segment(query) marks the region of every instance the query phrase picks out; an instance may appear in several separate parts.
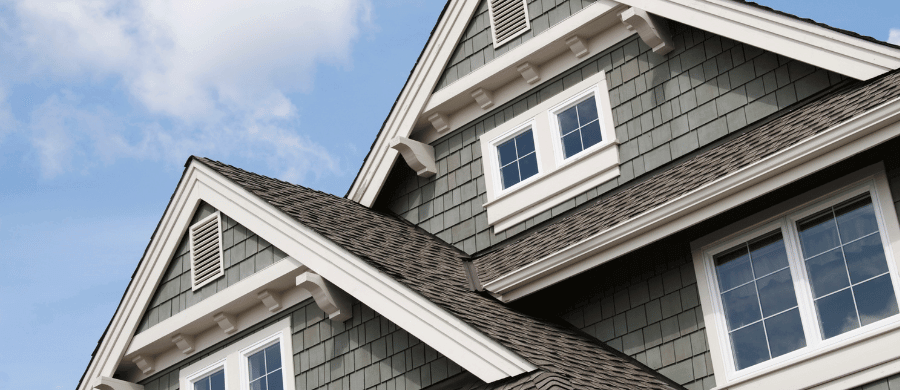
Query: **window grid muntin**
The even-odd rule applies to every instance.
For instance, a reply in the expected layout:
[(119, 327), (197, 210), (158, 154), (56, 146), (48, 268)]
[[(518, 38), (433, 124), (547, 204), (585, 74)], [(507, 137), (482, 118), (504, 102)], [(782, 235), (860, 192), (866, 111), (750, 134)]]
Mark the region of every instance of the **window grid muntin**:
[[(809, 286), (810, 297), (817, 322), (818, 336), (822, 342), (863, 328), (879, 321), (896, 316), (897, 312), (863, 326), (855, 289), (853, 288), (888, 274), (891, 275), (891, 282), (894, 292), (894, 306), (900, 305), (897, 301), (896, 287), (896, 281), (892, 274), (884, 239), (882, 235), (883, 227), (880, 220), (881, 214), (876, 204), (874, 195), (871, 190), (858, 195), (851, 196), (846, 199), (829, 202), (828, 206), (811, 207), (814, 211), (808, 215), (794, 220), (792, 225), (795, 230), (797, 249), (806, 277), (806, 282)], [(855, 283), (850, 273), (850, 269), (844, 249), (848, 245), (876, 234), (878, 235), (886, 264), (887, 271)], [(838, 249), (840, 250), (848, 285), (817, 297), (813, 285), (811, 272), (808, 265), (808, 261)], [(817, 302), (847, 290), (850, 289), (857, 326), (826, 337), (823, 319)], [(849, 206), (865, 199), (869, 200), (867, 204), (859, 208), (871, 206), (876, 220), (875, 231), (866, 234), (844, 244), (836, 209)], [(803, 252), (800, 224), (818, 218), (824, 214), (830, 214), (836, 233), (837, 245), (807, 258)]]
[[(785, 362), (807, 355), (817, 356), (822, 353), (828, 353), (830, 346), (843, 345), (866, 334), (900, 322), (900, 313), (828, 339), (824, 338), (817, 324), (818, 320), (811, 285), (806, 272), (796, 222), (827, 208), (867, 193), (871, 199), (883, 249), (886, 256), (889, 277), (895, 297), (900, 297), (900, 282), (896, 260), (896, 250), (890, 246), (884, 218), (892, 216), (896, 213), (886, 211), (878, 196), (889, 190), (886, 183), (878, 184), (873, 176), (842, 185), (843, 190), (834, 191), (813, 200), (805, 201), (803, 205), (779, 212), (777, 217), (771, 218), (703, 247), (703, 263), (713, 298), (713, 309), (716, 315), (717, 344), (724, 349), (725, 356), (733, 356), (725, 360), (727, 380), (732, 381), (739, 377), (763, 370), (769, 371), (775, 367), (782, 367)], [(741, 370), (736, 368), (721, 299), (717, 298), (720, 290), (712, 253), (724, 253), (737, 244), (760, 236), (759, 232), (770, 231), (776, 228), (781, 229), (784, 234), (793, 238), (786, 241), (789, 262), (796, 292), (807, 345), (795, 351)], [(871, 279), (885, 276), (882, 274)]]
[[(274, 375), (280, 376), (281, 389), (276, 390), (284, 390), (284, 384), (283, 372), (284, 362), (281, 355), (281, 338), (270, 340), (264, 346), (253, 349), (251, 352), (244, 353), (243, 357), (246, 367), (246, 373), (247, 385), (250, 390), (256, 389), (252, 386), (256, 382), (264, 381), (266, 386), (262, 389), (273, 390), (269, 383), (269, 378)], [(263, 373), (255, 379), (252, 376), (250, 359), (262, 353)], [(278, 360), (280, 364), (277, 368), (270, 371), (268, 367), (269, 361), (268, 357), (269, 351), (273, 346), (278, 356)]]
[[(192, 384), (193, 390), (199, 390), (203, 389), (214, 390), (225, 390), (225, 381), (224, 374), (225, 376), (225, 371), (224, 367), (219, 367), (219, 369), (212, 372), (204, 376), (199, 379), (193, 381)], [(217, 375), (221, 375), (222, 379), (222, 384), (221, 388), (213, 388), (212, 377)], [(208, 386), (204, 387), (199, 387), (197, 386), (204, 382), (208, 382)]]
[[(495, 148), (497, 155), (497, 165), (500, 167), (498, 171), (502, 190), (506, 190), (523, 182), (530, 178), (537, 176), (540, 172), (540, 163), (537, 154), (537, 144), (532, 127), (530, 126), (518, 131), (512, 136), (496, 144)], [(532, 174), (526, 177), (523, 177), (521, 166), (521, 161), (533, 155), (536, 162), (537, 170)], [(506, 164), (502, 164), (500, 148), (510, 143), (512, 143), (516, 154), (516, 158)], [(529, 134), (532, 142), (532, 150), (524, 155), (519, 155), (519, 150), (518, 139), (526, 135)], [(511, 184), (507, 185), (503, 169), (517, 163), (518, 180)]]
[[(559, 133), (559, 141), (562, 159), (567, 160), (580, 154), (586, 150), (592, 147), (603, 143), (603, 128), (600, 119), (602, 118), (596, 95), (593, 91), (589, 94), (578, 98), (578, 100), (561, 109), (555, 110), (555, 123)], [(581, 115), (578, 109), (580, 105), (589, 100), (593, 100), (594, 109), (596, 114), (596, 118), (583, 124), (581, 122)], [(583, 129), (596, 122), (598, 123), (600, 139), (592, 145), (585, 146)], [(574, 109), (576, 113), (576, 121), (577, 125), (574, 129), (567, 132), (563, 129), (561, 122), (562, 114)], [(565, 137), (575, 132), (578, 132), (578, 138), (581, 149), (569, 155), (566, 150)]]
[[(712, 256), (712, 263), (716, 288), (718, 292), (718, 302), (722, 308), (722, 316), (724, 321), (728, 345), (732, 355), (732, 363), (736, 367), (738, 362), (737, 349), (734, 344), (733, 334), (739, 331), (761, 323), (766, 343), (766, 351), (769, 358), (736, 370), (750, 368), (805, 348), (809, 345), (807, 333), (804, 325), (801, 305), (797, 287), (797, 282), (791, 264), (790, 248), (784, 230), (780, 227), (774, 230), (758, 229), (765, 233), (752, 235), (749, 240), (744, 240), (740, 245), (717, 251), (717, 254)], [(773, 357), (771, 342), (769, 335), (769, 331), (766, 321), (788, 312), (792, 310), (797, 310), (801, 318), (802, 337), (804, 345), (792, 351)], [(766, 316), (763, 310), (758, 281), (767, 277), (788, 269), (793, 293), (795, 297), (795, 304), (788, 308)], [(723, 296), (727, 293), (749, 285), (754, 284), (756, 299), (760, 317), (752, 322), (730, 329)], [(721, 290), (720, 277), (716, 269), (716, 257), (732, 253), (743, 247), (750, 262), (751, 280), (740, 284), (724, 291)], [(762, 241), (776, 235), (780, 236), (787, 260), (787, 266), (757, 277), (755, 267), (753, 266), (751, 244)]]

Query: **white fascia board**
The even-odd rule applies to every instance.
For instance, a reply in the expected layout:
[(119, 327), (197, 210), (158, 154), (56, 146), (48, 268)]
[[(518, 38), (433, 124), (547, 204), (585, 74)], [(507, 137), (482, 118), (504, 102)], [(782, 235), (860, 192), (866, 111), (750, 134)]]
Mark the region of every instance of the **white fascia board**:
[(137, 329), (142, 314), (149, 304), (156, 287), (162, 279), (166, 268), (201, 199), (274, 245), (301, 263), (423, 341), (487, 383), (535, 370), (535, 366), (482, 333), (349, 252), (302, 225), (291, 217), (199, 162), (191, 161), (157, 232), (151, 240), (151, 248), (141, 262), (131, 285), (80, 385), (79, 390), (85, 389), (97, 377), (113, 375), (125, 355)]
[(450, 0), (442, 19), (438, 23), (410, 77), (402, 90), (381, 131), (348, 194), (348, 198), (368, 207), (373, 204), (399, 153), (389, 147), (390, 140), (397, 136), (408, 137), (437, 83), (444, 67), (449, 62), (457, 43), (465, 32), (468, 22), (474, 14), (480, 2), (475, 0)]
[(608, 230), (604, 231), (485, 284), (484, 288), (502, 301), (510, 302), (593, 268), (730, 209), (884, 142), (900, 134), (900, 99), (896, 99), (800, 142), (793, 146), (692, 191)]
[(867, 80), (900, 67), (900, 49), (895, 49), (844, 34), (810, 23), (729, 0), (617, 0), (621, 3), (639, 8), (660, 16), (794, 59), (859, 80)]

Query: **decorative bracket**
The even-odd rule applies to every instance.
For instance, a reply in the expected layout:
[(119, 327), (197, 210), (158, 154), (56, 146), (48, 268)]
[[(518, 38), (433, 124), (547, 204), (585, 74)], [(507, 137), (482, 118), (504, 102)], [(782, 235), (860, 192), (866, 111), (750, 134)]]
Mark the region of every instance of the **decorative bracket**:
[(273, 313), (278, 311), (281, 307), (280, 301), (280, 297), (277, 293), (273, 293), (268, 290), (264, 290), (257, 294), (257, 298), (267, 307), (269, 311)]
[(181, 334), (177, 334), (170, 339), (177, 347), (181, 352), (187, 355), (194, 352), (194, 340), (192, 336), (186, 336)]
[(132, 360), (142, 372), (144, 374), (148, 374), (153, 371), (154, 371), (152, 358), (142, 355), (137, 355)]
[(94, 383), (92, 389), (97, 390), (144, 390), (144, 386), (137, 384), (116, 379), (108, 377), (103, 376), (97, 378)]
[(522, 76), (528, 84), (534, 84), (541, 80), (540, 79), (539, 68), (536, 66), (526, 62), (518, 66), (517, 70)]
[(494, 105), (493, 96), (491, 92), (482, 88), (478, 88), (470, 94), (475, 99), (477, 104), (483, 109), (488, 109)]
[(405, 137), (397, 136), (391, 140), (390, 147), (400, 152), (406, 162), (412, 169), (416, 171), (419, 176), (428, 177), (435, 175), (437, 172), (434, 152), (434, 148), (430, 145), (415, 141)]
[(621, 17), (622, 21), (630, 31), (637, 31), (641, 39), (656, 53), (661, 55), (665, 55), (674, 50), (674, 45), (669, 32), (667, 22), (665, 19), (652, 15), (641, 9), (633, 7), (621, 13)]
[(578, 36), (573, 36), (565, 40), (565, 42), (577, 58), (581, 58), (589, 54), (589, 51), (583, 40)]
[(225, 334), (233, 334), (236, 330), (236, 324), (234, 316), (221, 312), (214, 315), (213, 319), (219, 326), (223, 330)]
[(296, 285), (310, 292), (317, 304), (329, 317), (333, 321), (343, 322), (351, 318), (352, 314), (351, 300), (347, 293), (333, 285), (318, 274), (308, 271), (296, 277)]
[(440, 134), (449, 130), (449, 122), (446, 116), (440, 113), (434, 113), (427, 118), (432, 124), (438, 134)]

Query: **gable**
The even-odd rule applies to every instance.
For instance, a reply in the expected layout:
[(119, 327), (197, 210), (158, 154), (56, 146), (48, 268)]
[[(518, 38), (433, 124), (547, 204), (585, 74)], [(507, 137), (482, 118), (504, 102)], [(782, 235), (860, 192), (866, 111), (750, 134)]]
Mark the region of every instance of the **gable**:
[[(142, 317), (137, 332), (140, 333), (192, 306), (216, 294), (263, 269), (286, 257), (285, 253), (234, 220), (222, 213), (222, 244), (224, 275), (212, 283), (195, 290), (191, 286), (191, 259), (189, 238), (186, 232), (183, 236), (176, 252), (166, 269), (163, 280), (154, 293), (148, 308)], [(191, 220), (191, 225), (218, 211), (206, 202), (202, 201)]]
[[(490, 338), (343, 248), (328, 240), (209, 167), (192, 159), (188, 162), (186, 171), (120, 305), (94, 355), (78, 389), (88, 389), (100, 381), (115, 377), (139, 381), (160, 369), (172, 366), (191, 354), (211, 347), (235, 332), (247, 329), (312, 296), (332, 319), (341, 319), (350, 314), (334, 295), (343, 295), (347, 291), (395, 322), (401, 323), (415, 335), (480, 378), (489, 382), (533, 371), (533, 365)], [(177, 253), (184, 233), (203, 202), (209, 205), (284, 251), (287, 257), (208, 297), (164, 321), (167, 326), (156, 325), (138, 333), (139, 322), (165, 276), (171, 258)]]
[[(679, 23), (672, 23), (675, 51), (666, 56), (655, 54), (638, 36), (632, 36), (526, 93), (431, 143), (435, 151), (437, 174), (423, 179), (402, 163), (396, 165), (374, 207), (394, 213), (470, 254), (484, 252), (525, 232), (554, 221), (579, 206), (609, 194), (618, 188), (630, 185), (697, 153), (705, 147), (796, 103), (842, 82), (845, 78), (832, 72)], [(562, 93), (600, 70), (608, 75), (610, 100), (618, 145), (620, 173), (618, 177), (565, 200), (548, 210), (501, 231), (488, 224), (486, 204), (485, 161), (478, 137), (504, 123), (524, 121), (522, 113), (545, 100)]]
[[(803, 20), (731, 0), (699, 0), (681, 1), (659, 0), (629, 0), (618, 2), (600, 0), (578, 12), (572, 14), (556, 27), (525, 41), (501, 57), (495, 55), (490, 67), (482, 66), (479, 71), (471, 71), (455, 82), (442, 84), (443, 88), (435, 88), (445, 70), (457, 66), (456, 75), (480, 61), (475, 49), (475, 39), (484, 46), (484, 23), (472, 18), (481, 2), (450, 1), (423, 53), (423, 61), (419, 61), (373, 145), (346, 197), (367, 206), (373, 205), (398, 156), (397, 151), (390, 148), (390, 140), (396, 137), (412, 137), (414, 141), (432, 142), (441, 132), (459, 128), (460, 123), (454, 123), (453, 114), (458, 113), (468, 122), (479, 114), (479, 106), (502, 105), (532, 87), (525, 81), (533, 79), (517, 68), (527, 65), (524, 72), (546, 65), (555, 69), (546, 78), (560, 74), (558, 56), (570, 49), (580, 58), (581, 51), (566, 46), (571, 38), (583, 33), (598, 39), (602, 35), (598, 30), (617, 23), (621, 27), (618, 15), (630, 5), (672, 21), (676, 21), (784, 56), (797, 59), (809, 64), (847, 77), (865, 80), (900, 66), (900, 48), (877, 43)], [(503, 94), (490, 97), (492, 89), (503, 89)], [(605, 42), (596, 49), (600, 50), (612, 43)], [(448, 70), (446, 74), (452, 78), (453, 71)], [(510, 87), (518, 92), (509, 94)], [(445, 34), (448, 28), (454, 34)]]

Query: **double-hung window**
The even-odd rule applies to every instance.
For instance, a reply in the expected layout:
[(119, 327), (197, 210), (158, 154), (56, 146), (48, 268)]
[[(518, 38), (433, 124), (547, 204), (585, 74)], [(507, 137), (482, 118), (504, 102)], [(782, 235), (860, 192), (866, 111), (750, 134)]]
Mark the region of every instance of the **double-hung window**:
[(551, 111), (556, 117), (557, 132), (561, 142), (561, 154), (565, 160), (600, 143), (603, 139), (600, 117), (598, 113), (596, 96), (592, 93), (586, 97), (582, 97), (574, 102), (566, 104), (564, 106)]
[(537, 153), (535, 147), (533, 132), (530, 125), (523, 130), (516, 132), (514, 136), (509, 139), (502, 142), (497, 147), (498, 162), (503, 190), (509, 188), (536, 175), (539, 171), (538, 166)]
[(733, 379), (769, 368), (780, 367), (854, 342), (900, 320), (897, 299), (900, 283), (888, 233), (898, 222), (892, 206), (886, 213), (879, 198), (891, 196), (880, 192), (875, 176), (794, 207), (780, 206), (784, 211), (759, 223), (703, 247), (698, 259), (708, 291), (710, 307), (704, 307), (705, 314), (713, 313), (714, 321), (710, 325), (710, 338), (724, 361), (727, 377)]

